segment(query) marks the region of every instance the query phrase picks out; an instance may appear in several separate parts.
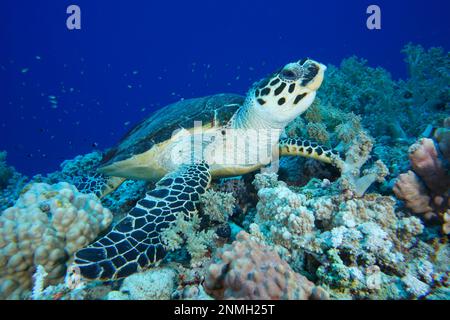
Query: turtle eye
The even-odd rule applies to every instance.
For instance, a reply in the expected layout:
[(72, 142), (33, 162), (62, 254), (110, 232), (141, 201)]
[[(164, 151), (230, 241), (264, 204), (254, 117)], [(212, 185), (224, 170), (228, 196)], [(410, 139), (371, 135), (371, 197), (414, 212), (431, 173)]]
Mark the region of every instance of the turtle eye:
[(299, 78), (299, 77), (295, 71), (288, 69), (283, 69), (280, 74), (282, 78), (286, 79), (287, 80), (295, 80)]

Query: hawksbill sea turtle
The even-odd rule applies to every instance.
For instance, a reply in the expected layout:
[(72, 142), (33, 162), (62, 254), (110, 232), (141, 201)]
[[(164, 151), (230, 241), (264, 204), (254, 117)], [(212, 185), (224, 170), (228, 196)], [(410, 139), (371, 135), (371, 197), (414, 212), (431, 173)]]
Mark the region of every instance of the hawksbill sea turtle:
[(86, 279), (107, 280), (123, 278), (149, 267), (165, 257), (166, 249), (161, 240), (161, 232), (171, 226), (179, 212), (183, 212), (187, 220), (195, 212), (200, 196), (205, 192), (213, 178), (242, 175), (263, 168), (274, 160), (273, 155), (309, 157), (328, 163), (339, 157), (337, 152), (301, 139), (283, 138), (283, 130), (293, 120), (308, 109), (312, 103), (323, 80), (326, 66), (310, 59), (304, 59), (286, 65), (278, 71), (253, 85), (245, 97), (232, 94), (222, 94), (180, 101), (156, 111), (127, 134), (117, 146), (106, 153), (98, 172), (111, 178), (102, 189), (104, 194), (113, 191), (124, 179), (142, 179), (158, 181), (154, 190), (147, 192), (144, 198), (138, 201), (134, 208), (105, 235), (76, 253), (71, 270)]

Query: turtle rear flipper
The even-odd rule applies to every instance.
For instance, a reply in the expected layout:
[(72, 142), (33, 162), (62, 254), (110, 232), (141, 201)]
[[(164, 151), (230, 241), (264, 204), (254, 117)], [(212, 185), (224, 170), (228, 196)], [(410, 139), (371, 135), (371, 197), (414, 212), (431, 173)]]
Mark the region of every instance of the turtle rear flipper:
[(131, 211), (106, 235), (87, 247), (78, 251), (75, 256), (73, 269), (78, 269), (81, 276), (88, 279), (109, 280), (123, 278), (143, 269), (165, 257), (166, 252), (161, 239), (161, 232), (169, 227), (176, 219), (176, 213), (183, 212), (188, 218), (196, 209), (196, 204), (199, 200), (199, 196), (205, 192), (210, 182), (211, 178), (208, 165), (203, 162), (197, 164), (181, 166), (178, 170), (167, 175), (157, 183), (156, 188), (146, 194), (145, 198), (141, 199)]

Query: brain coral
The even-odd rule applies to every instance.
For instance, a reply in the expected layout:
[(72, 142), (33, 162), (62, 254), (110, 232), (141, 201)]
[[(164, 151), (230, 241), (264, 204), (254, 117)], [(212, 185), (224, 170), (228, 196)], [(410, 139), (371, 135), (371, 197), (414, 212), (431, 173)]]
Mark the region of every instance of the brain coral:
[(208, 268), (204, 284), (205, 291), (218, 299), (249, 299), (253, 300), (284, 299), (294, 300), (317, 299), (327, 299), (328, 295), (321, 287), (317, 287), (305, 277), (293, 271), (287, 263), (280, 258), (276, 252), (252, 239), (249, 234), (242, 231), (237, 236), (237, 240), (219, 250), (214, 261)]
[(0, 217), (0, 298), (15, 299), (23, 298), (27, 296), (31, 287), (32, 276), (38, 264), (43, 266), (48, 274), (47, 281), (51, 284), (58, 282), (65, 273), (66, 263), (76, 250), (85, 246), (95, 239), (99, 233), (108, 227), (112, 220), (112, 213), (101, 205), (100, 200), (94, 196), (79, 193), (75, 187), (67, 183), (60, 183), (53, 185), (41, 183), (37, 183), (26, 186), (14, 207), (5, 210)]

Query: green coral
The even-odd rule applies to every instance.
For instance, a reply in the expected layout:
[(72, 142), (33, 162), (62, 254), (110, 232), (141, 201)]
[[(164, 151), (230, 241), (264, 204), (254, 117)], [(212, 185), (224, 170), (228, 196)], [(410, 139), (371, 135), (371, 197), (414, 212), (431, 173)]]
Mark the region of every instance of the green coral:
[(402, 51), (406, 56), (405, 60), (408, 66), (409, 76), (407, 80), (394, 80), (386, 70), (380, 67), (373, 68), (369, 66), (367, 60), (358, 58), (354, 56), (343, 60), (339, 68), (334, 66), (328, 68), (326, 78), (318, 95), (324, 105), (331, 104), (338, 106), (345, 112), (351, 112), (362, 116), (362, 124), (375, 137), (385, 135), (391, 136), (397, 139), (404, 139), (410, 136), (416, 137), (430, 124), (434, 125), (449, 112), (450, 59), (448, 54), (441, 48), (431, 48), (427, 51), (419, 45), (408, 44)]
[(307, 111), (304, 118), (300, 117), (296, 118), (286, 129), (287, 136), (294, 137), (298, 136), (312, 140), (328, 146), (336, 146), (342, 143), (347, 144), (353, 140), (362, 129), (361, 121), (361, 117), (352, 112), (347, 112), (335, 107), (331, 102), (324, 103), (321, 99), (317, 99)]
[(13, 171), (11, 167), (6, 164), (6, 159), (7, 153), (6, 151), (2, 151), (1, 153), (0, 151), (0, 189), (3, 189), (7, 185), (9, 180), (12, 176), (13, 175)]
[(0, 154), (0, 213), (4, 210), (14, 205), (15, 202), (19, 196), (21, 191), (27, 182), (28, 178), (16, 171), (14, 167), (10, 166), (6, 163), (7, 152), (3, 150)]

